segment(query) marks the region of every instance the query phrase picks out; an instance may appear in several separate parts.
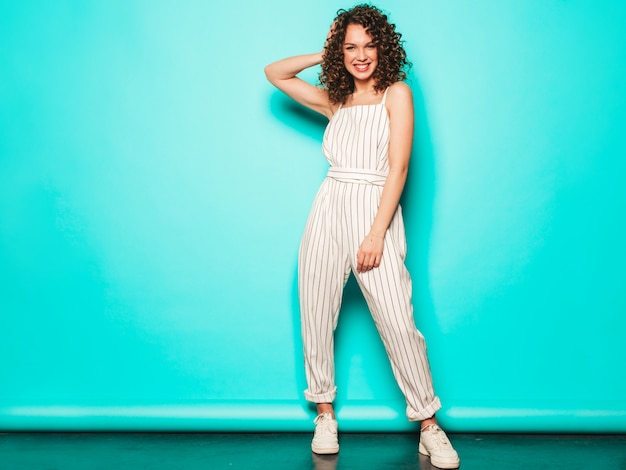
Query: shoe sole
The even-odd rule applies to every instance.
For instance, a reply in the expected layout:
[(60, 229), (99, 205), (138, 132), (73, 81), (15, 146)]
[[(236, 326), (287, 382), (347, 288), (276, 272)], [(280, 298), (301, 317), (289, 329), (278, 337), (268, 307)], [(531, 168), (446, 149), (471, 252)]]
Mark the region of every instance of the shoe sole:
[(430, 457), (431, 460), (431, 464), (435, 467), (446, 470), (450, 470), (459, 468), (460, 464), (460, 459), (455, 462), (446, 462), (436, 461), (438, 460), (433, 458), (422, 444), (421, 441), (418, 448), (419, 453), (424, 455)]
[(317, 454), (322, 455), (326, 455), (337, 454), (339, 451), (339, 446), (330, 448), (320, 448), (312, 446), (312, 451)]

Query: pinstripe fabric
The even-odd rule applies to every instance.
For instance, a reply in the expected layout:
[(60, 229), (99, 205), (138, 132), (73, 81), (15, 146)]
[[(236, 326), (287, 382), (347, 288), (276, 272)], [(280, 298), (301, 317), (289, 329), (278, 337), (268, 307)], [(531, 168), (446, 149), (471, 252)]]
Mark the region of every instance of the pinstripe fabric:
[(337, 325), (343, 290), (349, 275), (353, 272), (366, 300), (389, 357), (394, 375), (407, 401), (407, 416), (412, 422), (429, 418), (441, 407), (439, 400), (434, 394), (424, 338), (414, 325), (411, 278), (405, 266), (406, 244), (401, 208), (398, 208), (385, 235), (384, 250), (380, 266), (365, 273), (356, 273), (356, 255), (361, 242), (368, 233), (377, 211), (386, 175), (388, 171), (389, 120), (385, 106), (386, 91), (381, 103), (340, 108), (331, 119), (324, 134), (323, 152), (332, 167), (317, 194), (302, 237), (299, 255), (299, 289), (306, 374), (308, 389), (304, 392), (307, 400), (318, 403), (332, 402), (336, 395), (334, 376), (334, 331)]

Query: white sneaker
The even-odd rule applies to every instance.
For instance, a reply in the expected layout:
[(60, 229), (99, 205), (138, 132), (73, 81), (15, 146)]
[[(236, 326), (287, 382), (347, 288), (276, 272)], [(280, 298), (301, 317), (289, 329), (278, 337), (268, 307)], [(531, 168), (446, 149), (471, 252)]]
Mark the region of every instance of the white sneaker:
[(460, 460), (457, 453), (452, 446), (445, 432), (437, 424), (432, 424), (420, 431), (419, 453), (430, 456), (432, 465), (442, 469), (457, 469), (460, 465)]
[(311, 446), (313, 452), (317, 454), (334, 454), (338, 453), (339, 449), (337, 427), (338, 427), (337, 422), (330, 413), (322, 413), (313, 421), (316, 426)]

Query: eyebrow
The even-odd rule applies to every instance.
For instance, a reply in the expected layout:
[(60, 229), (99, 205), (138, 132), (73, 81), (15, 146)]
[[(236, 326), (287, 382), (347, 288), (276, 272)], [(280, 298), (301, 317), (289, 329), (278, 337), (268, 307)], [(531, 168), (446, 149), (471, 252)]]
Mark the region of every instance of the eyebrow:
[[(344, 42), (343, 45), (351, 45), (355, 46), (357, 45), (356, 43)], [(375, 43), (374, 41), (370, 41), (364, 44), (366, 45), (366, 46), (370, 44), (374, 45)]]

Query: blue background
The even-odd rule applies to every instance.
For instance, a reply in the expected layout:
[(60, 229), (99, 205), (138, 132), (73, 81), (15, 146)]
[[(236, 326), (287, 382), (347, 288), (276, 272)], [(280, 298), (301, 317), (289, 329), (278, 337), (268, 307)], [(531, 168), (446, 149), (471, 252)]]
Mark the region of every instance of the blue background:
[[(311, 202), (327, 168), (320, 147), (325, 121), (274, 90), (263, 75), (263, 66), (281, 57), (320, 50), (336, 10), (351, 5), (328, 0), (302, 4), (288, 0), (240, 3), (193, 1), (0, 1), (0, 429), (219, 430), (310, 430), (314, 412), (301, 396), (304, 388), (296, 283), (297, 248)], [(416, 141), (404, 201), (417, 326), (426, 336), (436, 389), (444, 404), (438, 418), (451, 431), (626, 431), (625, 329), (626, 325), (626, 189), (626, 43), (623, 39), (626, 10), (624, 2), (580, 0), (478, 1), (387, 1), (377, 3), (396, 22), (413, 65), (410, 75), (416, 106)], [(338, 415), (344, 430), (416, 430), (404, 417), (404, 403), (357, 285), (349, 282), (337, 333)], [(315, 82), (318, 70), (308, 70), (302, 77)]]

